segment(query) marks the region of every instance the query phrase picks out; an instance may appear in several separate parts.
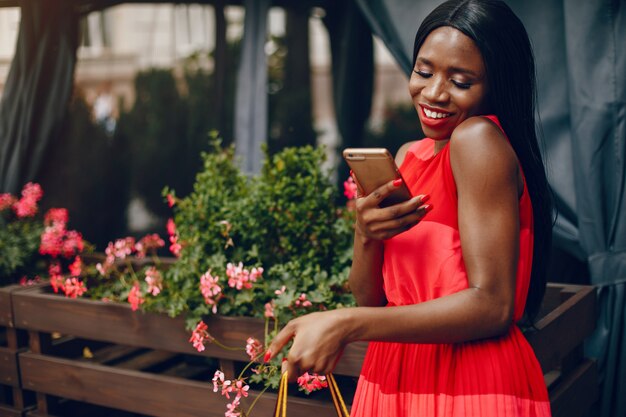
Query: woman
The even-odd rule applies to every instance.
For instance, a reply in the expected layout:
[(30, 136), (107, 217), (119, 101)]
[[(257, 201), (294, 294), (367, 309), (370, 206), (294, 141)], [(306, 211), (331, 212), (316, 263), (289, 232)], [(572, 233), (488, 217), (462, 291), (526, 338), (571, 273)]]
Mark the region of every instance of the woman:
[(488, 0), (446, 1), (424, 20), (415, 37), (414, 66), (408, 88), (427, 139), (402, 146), (396, 158), (406, 183), (417, 198), (385, 209), (377, 205), (398, 184), (388, 183), (375, 192), (357, 199), (357, 217), (350, 285), (360, 307), (312, 314), (291, 321), (275, 338), (266, 357), (271, 357), (293, 338), (286, 365), (291, 377), (310, 370), (320, 373), (330, 373), (346, 344), (358, 340), (370, 341), (352, 408), (352, 416), (400, 417), (405, 416), (550, 416), (550, 408), (541, 368), (517, 324), (525, 313), (531, 319), (539, 307), (545, 285), (546, 255), (550, 248), (551, 208), (546, 177), (537, 142), (534, 114), (535, 96), (534, 65), (529, 39), (521, 22), (503, 2)]

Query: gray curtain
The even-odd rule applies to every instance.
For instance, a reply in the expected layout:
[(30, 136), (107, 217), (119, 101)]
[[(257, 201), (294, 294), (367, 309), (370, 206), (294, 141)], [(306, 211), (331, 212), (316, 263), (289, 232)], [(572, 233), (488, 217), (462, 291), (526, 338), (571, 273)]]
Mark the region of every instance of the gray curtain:
[(271, 2), (270, 0), (244, 0), (245, 16), (240, 65), (238, 70), (235, 105), (235, 138), (236, 154), (241, 160), (243, 171), (249, 174), (255, 174), (260, 172), (264, 156), (261, 147), (267, 140), (267, 71), (265, 48), (267, 37), (267, 15)]
[[(566, 253), (588, 263), (591, 282), (598, 287), (599, 313), (596, 331), (587, 344), (587, 354), (598, 359), (601, 388), (600, 415), (604, 417), (626, 417), (626, 205), (625, 201), (626, 173), (626, 0), (579, 1), (575, 0), (509, 0), (509, 4), (524, 22), (534, 45), (537, 63), (539, 110), (542, 124), (549, 179), (555, 195), (558, 217), (554, 232), (555, 244)], [(410, 70), (413, 37), (422, 19), (440, 2), (431, 0), (416, 2), (405, 0), (356, 0), (374, 30), (386, 44), (408, 74)]]
[(7, 79), (0, 106), (0, 192), (17, 193), (25, 183), (35, 178), (45, 156), (47, 148), (53, 137), (59, 133), (72, 89), (78, 39), (78, 17), (75, 13), (70, 1), (29, 0), (21, 2), (21, 20), (15, 55)]
[[(329, 34), (332, 58), (333, 98), (338, 129), (341, 137), (341, 145), (337, 150), (339, 154), (343, 148), (361, 146), (364, 138), (364, 128), (371, 111), (373, 87), (374, 65), (372, 33), (365, 19), (354, 2), (334, 2), (327, 7), (324, 22)], [(349, 170), (342, 157), (337, 155), (340, 162), (338, 169), (338, 181), (340, 186), (348, 175)]]

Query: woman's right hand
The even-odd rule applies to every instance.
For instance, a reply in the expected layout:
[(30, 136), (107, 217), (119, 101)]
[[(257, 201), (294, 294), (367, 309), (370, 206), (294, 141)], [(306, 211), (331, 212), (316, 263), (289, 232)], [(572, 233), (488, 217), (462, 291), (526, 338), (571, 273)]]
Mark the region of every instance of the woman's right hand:
[(385, 184), (367, 196), (358, 196), (356, 202), (356, 211), (357, 215), (356, 226), (356, 234), (364, 244), (371, 240), (385, 240), (410, 229), (414, 226), (432, 209), (432, 205), (424, 204), (429, 200), (429, 195), (419, 195), (405, 202), (383, 208), (379, 207), (380, 203), (398, 187), (402, 184), (402, 180), (398, 179)]

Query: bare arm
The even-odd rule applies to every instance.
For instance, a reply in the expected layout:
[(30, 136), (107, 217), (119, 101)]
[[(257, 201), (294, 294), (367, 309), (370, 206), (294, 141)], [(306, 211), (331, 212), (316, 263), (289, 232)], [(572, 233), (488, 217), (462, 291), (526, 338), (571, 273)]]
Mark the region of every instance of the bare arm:
[(450, 143), (451, 161), (458, 192), (459, 224), (464, 260), (468, 276), (468, 288), (454, 294), (414, 305), (387, 308), (365, 307), (338, 310), (304, 316), (290, 322), (273, 341), (269, 351), (276, 352), (290, 339), (296, 337), (289, 355), (288, 366), (292, 375), (305, 370), (328, 372), (332, 369), (345, 344), (357, 340), (375, 340), (426, 343), (452, 343), (496, 336), (506, 331), (511, 323), (514, 302), (519, 234), (519, 215), (518, 211), (519, 179), (517, 160), (510, 146), (497, 128), (485, 119), (470, 119), (457, 128)]
[[(357, 213), (357, 221), (355, 229), (353, 260), (349, 278), (350, 288), (359, 306), (381, 306), (387, 303), (384, 292), (382, 271), (383, 257), (383, 239), (387, 239), (414, 226), (423, 217), (427, 209), (422, 207), (427, 199), (420, 196), (406, 203), (384, 209), (380, 209), (377, 205), (393, 190), (394, 185), (390, 182), (367, 197), (358, 196), (356, 207)], [(396, 164), (400, 166), (408, 149), (413, 142), (409, 142), (401, 147), (396, 157)]]

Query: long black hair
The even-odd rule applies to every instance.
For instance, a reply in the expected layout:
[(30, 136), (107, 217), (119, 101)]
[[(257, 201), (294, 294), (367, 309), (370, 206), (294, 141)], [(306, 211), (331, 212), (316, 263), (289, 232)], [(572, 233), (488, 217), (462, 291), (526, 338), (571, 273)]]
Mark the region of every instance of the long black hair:
[(552, 201), (537, 137), (535, 119), (536, 97), (535, 67), (532, 49), (528, 35), (521, 21), (504, 2), (497, 0), (450, 0), (440, 5), (424, 19), (415, 36), (413, 66), (418, 52), (428, 35), (437, 28), (447, 26), (459, 30), (474, 41), (481, 53), (485, 65), (488, 85), (487, 108), (499, 118), (522, 167), (533, 207), (534, 232), (533, 263), (529, 291), (525, 309), (526, 320), (532, 322), (540, 307), (545, 290), (549, 254), (551, 249), (552, 225)]

